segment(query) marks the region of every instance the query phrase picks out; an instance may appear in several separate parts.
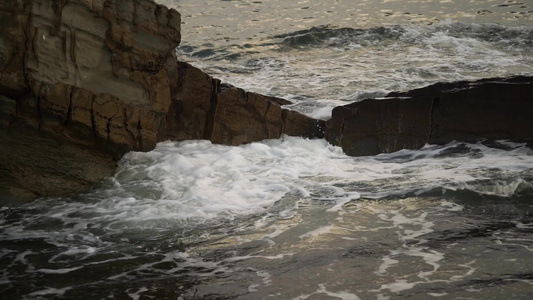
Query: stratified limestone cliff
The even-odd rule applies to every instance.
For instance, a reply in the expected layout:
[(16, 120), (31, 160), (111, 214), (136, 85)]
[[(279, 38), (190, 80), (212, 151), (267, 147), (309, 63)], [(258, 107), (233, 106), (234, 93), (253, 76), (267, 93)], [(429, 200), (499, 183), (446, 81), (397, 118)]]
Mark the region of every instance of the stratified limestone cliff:
[(177, 63), (174, 49), (180, 42), (180, 13), (150, 1), (50, 0), (3, 0), (0, 5), (0, 92), (2, 96), (1, 160), (0, 166), (3, 170), (0, 181), (3, 194), (17, 198), (61, 194), (80, 190), (100, 179), (113, 173), (116, 160), (127, 150), (150, 150), (160, 138), (158, 134), (172, 100), (172, 92), (177, 89)]
[(474, 82), (441, 83), (403, 93), (392, 93), (383, 99), (366, 100), (335, 108), (331, 119), (327, 122), (325, 132), (326, 139), (332, 144), (341, 146), (348, 155), (372, 155), (404, 149), (417, 149), (427, 144), (444, 144), (453, 141), (475, 141), (481, 139), (492, 140), (505, 139), (513, 141), (531, 143), (533, 136), (533, 77), (520, 77), (484, 79)]
[(180, 13), (149, 1), (45, 0), (7, 0), (2, 3), (1, 51), (3, 56), (1, 74), (3, 95), (14, 96), (20, 104), (22, 97), (29, 105), (38, 107), (39, 121), (38, 127), (45, 131), (64, 131), (69, 122), (87, 126), (95, 137), (120, 147), (139, 149), (151, 149), (157, 141), (157, 128), (164, 118), (171, 101), (171, 90), (176, 88), (170, 78), (176, 77), (177, 65), (174, 49), (180, 42)]
[(313, 136), (321, 136), (323, 123), (280, 107), (284, 100), (245, 92), (237, 88), (226, 85), (191, 66), (177, 61), (175, 48), (180, 42), (180, 13), (149, 0), (3, 0), (0, 4), (0, 152), (0, 201), (77, 192), (114, 172), (116, 161), (126, 152), (132, 150), (149, 151), (161, 140), (209, 139), (216, 143), (234, 145), (278, 137), (282, 134)]
[(112, 175), (118, 159), (127, 151), (149, 151), (161, 140), (207, 139), (215, 143), (235, 145), (279, 137), (283, 134), (313, 138), (325, 137), (331, 144), (340, 145), (348, 155), (370, 155), (404, 149), (417, 149), (428, 143), (446, 143), (453, 140), (502, 139), (531, 142), (533, 135), (533, 78), (525, 77), (439, 84), (405, 93), (393, 93), (380, 100), (368, 100), (335, 108), (330, 121), (316, 120), (282, 107), (289, 101), (253, 93), (225, 84), (189, 64), (176, 60), (175, 48), (180, 42), (180, 13), (149, 0), (2, 0), (0, 4), (0, 203), (82, 191), (104, 177)]

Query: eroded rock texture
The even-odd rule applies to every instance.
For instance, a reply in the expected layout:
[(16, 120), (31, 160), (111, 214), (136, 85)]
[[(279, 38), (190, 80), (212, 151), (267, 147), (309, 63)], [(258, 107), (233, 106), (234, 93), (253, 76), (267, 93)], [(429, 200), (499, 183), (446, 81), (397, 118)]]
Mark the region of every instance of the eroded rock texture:
[(176, 89), (177, 63), (174, 48), (180, 41), (180, 14), (148, 0), (117, 0), (111, 1), (87, 0), (3, 0), (0, 5), (0, 91), (3, 96), (2, 137), (2, 189), (15, 197), (22, 195), (29, 198), (42, 195), (62, 194), (79, 190), (112, 173), (117, 159), (127, 150), (150, 150), (158, 141), (159, 128), (163, 126), (172, 99), (171, 92)]
[(19, 100), (23, 95), (37, 102), (40, 129), (47, 131), (63, 130), (69, 122), (87, 126), (96, 137), (123, 148), (148, 149), (157, 143), (156, 130), (164, 118), (171, 101), (172, 77), (176, 77), (177, 64), (174, 49), (180, 42), (180, 13), (149, 1), (144, 1), (40, 0), (7, 0), (2, 2), (2, 61), (2, 94), (13, 96)]
[(533, 111), (533, 77), (504, 78), (486, 79), (474, 82), (441, 83), (404, 93), (392, 93), (383, 99), (362, 101), (333, 109), (332, 119), (326, 123), (325, 137), (333, 144), (341, 146), (348, 155), (374, 155), (379, 153), (396, 151), (402, 149), (418, 149), (427, 143), (434, 144), (444, 144), (454, 140), (463, 141), (473, 141), (481, 139), (495, 140), (504, 139), (520, 142), (531, 142), (533, 138), (533, 119), (530, 115)]
[(278, 138), (283, 134), (313, 138), (323, 138), (324, 121), (313, 119), (297, 112), (282, 108), (281, 105), (291, 103), (286, 100), (250, 92), (222, 83), (217, 79), (211, 77), (187, 63), (179, 62), (179, 88), (176, 99), (173, 103), (172, 113), (168, 113), (168, 137), (174, 140), (199, 139), (206, 139), (216, 143), (230, 145), (238, 145), (266, 139)]

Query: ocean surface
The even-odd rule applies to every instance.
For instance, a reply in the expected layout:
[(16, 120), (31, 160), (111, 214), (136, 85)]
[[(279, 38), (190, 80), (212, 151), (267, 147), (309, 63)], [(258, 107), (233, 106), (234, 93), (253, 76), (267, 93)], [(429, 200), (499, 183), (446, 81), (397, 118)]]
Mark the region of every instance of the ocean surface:
[[(70, 197), (40, 199), (28, 205), (0, 207), (0, 299), (391, 299), (533, 299), (533, 149), (508, 141), (468, 143), (453, 142), (445, 146), (427, 145), (421, 149), (364, 157), (350, 157), (323, 140), (286, 137), (235, 147), (215, 145), (207, 141), (165, 142), (149, 153), (126, 153), (113, 177), (105, 179), (88, 192)], [(533, 75), (533, 1), (477, 0), (408, 1), (322, 0), (281, 1), (208, 0), (158, 0), (182, 13), (182, 44), (177, 48), (178, 58), (199, 67), (223, 81), (250, 90), (291, 100), (289, 107), (317, 118), (327, 119), (333, 107), (397, 91), (404, 91), (443, 81), (469, 80), (510, 75)]]

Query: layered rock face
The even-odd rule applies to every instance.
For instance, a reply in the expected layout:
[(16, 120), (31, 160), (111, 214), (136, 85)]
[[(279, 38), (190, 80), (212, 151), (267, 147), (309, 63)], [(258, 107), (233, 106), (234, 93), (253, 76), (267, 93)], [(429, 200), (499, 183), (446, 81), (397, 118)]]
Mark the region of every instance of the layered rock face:
[(0, 167), (0, 197), (3, 202), (23, 198), (31, 199), (39, 196), (63, 194), (83, 190), (100, 179), (113, 173), (116, 161), (126, 152), (132, 150), (148, 151), (154, 148), (157, 142), (164, 140), (209, 139), (214, 142), (232, 145), (278, 137), (282, 134), (321, 136), (324, 123), (281, 108), (284, 100), (246, 92), (226, 85), (191, 66), (177, 61), (174, 48), (180, 43), (180, 14), (150, 0), (4, 0), (0, 4)]
[(530, 115), (533, 110), (533, 77), (515, 77), (503, 79), (488, 79), (472, 82), (441, 83), (404, 93), (390, 93), (385, 99), (367, 100), (335, 108), (331, 119), (326, 123), (325, 137), (333, 144), (341, 146), (348, 155), (372, 155), (404, 149), (417, 149), (427, 144), (444, 144), (455, 140), (462, 141), (509, 139), (513, 141), (530, 143), (533, 138), (533, 119)]
[(179, 62), (178, 90), (176, 94), (176, 101), (173, 101), (171, 111), (167, 116), (167, 138), (174, 140), (201, 139), (210, 140), (215, 143), (230, 145), (238, 145), (266, 139), (279, 138), (282, 134), (312, 138), (322, 138), (325, 122), (321, 120), (316, 120), (294, 111), (282, 108), (281, 105), (291, 103), (286, 100), (250, 92), (222, 83), (217, 79), (186, 63)]
[(0, 5), (0, 92), (2, 96), (2, 159), (1, 166), (4, 171), (1, 180), (5, 197), (28, 197), (68, 193), (82, 189), (114, 171), (116, 160), (127, 150), (150, 150), (159, 140), (158, 134), (170, 105), (172, 91), (176, 90), (177, 64), (174, 48), (180, 41), (180, 13), (150, 1), (40, 0), (4, 0)]

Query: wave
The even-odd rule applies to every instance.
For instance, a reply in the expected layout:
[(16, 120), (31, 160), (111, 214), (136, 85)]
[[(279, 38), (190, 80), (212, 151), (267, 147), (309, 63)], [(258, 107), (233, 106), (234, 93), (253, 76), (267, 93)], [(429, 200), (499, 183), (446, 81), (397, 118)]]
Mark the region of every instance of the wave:
[(389, 42), (414, 43), (426, 42), (433, 43), (435, 38), (444, 37), (458, 39), (471, 39), (496, 45), (526, 50), (530, 50), (533, 46), (533, 26), (510, 27), (494, 24), (471, 24), (447, 21), (428, 26), (398, 25), (377, 27), (365, 29), (353, 28), (337, 28), (329, 26), (320, 26), (271, 37), (280, 40), (279, 44), (284, 47), (301, 49), (322, 47), (353, 48), (373, 46)]
[(273, 38), (282, 40), (281, 45), (295, 48), (318, 47), (326, 46), (331, 47), (338, 47), (349, 46), (355, 43), (359, 45), (372, 45), (385, 40), (390, 39), (394, 40), (400, 38), (406, 31), (403, 27), (398, 25), (398, 26), (372, 28), (368, 29), (344, 28), (334, 28), (327, 26), (314, 27), (310, 29), (298, 31), (286, 34), (274, 36)]
[(263, 51), (280, 50), (285, 51), (293, 49), (334, 48), (338, 50), (351, 50), (375, 46), (382, 46), (393, 43), (409, 44), (414, 45), (422, 44), (431, 45), (451, 39), (468, 42), (476, 41), (511, 50), (531, 52), (533, 48), (533, 26), (508, 27), (497, 24), (481, 24), (444, 21), (437, 24), (425, 26), (415, 25), (395, 25), (367, 28), (335, 27), (328, 25), (318, 26), (307, 29), (272, 36), (266, 39), (244, 44), (234, 44), (219, 46), (209, 43), (201, 45), (190, 45), (185, 43), (178, 47), (178, 53), (192, 58), (214, 60), (236, 60), (246, 55), (257, 54)]
[(440, 82), (467, 80), (477, 80), (483, 78), (533, 74), (533, 26), (508, 27), (495, 24), (472, 24), (448, 21), (428, 26), (416, 25), (397, 25), (363, 28), (320, 26), (254, 40), (248, 40), (242, 44), (219, 44), (205, 43), (201, 45), (182, 45), (178, 50), (179, 55), (185, 56), (184, 60), (189, 61), (214, 76), (224, 81), (251, 91), (289, 99), (296, 104), (290, 108), (316, 118), (329, 119), (333, 107), (368, 98), (379, 97), (393, 91), (405, 91)]

